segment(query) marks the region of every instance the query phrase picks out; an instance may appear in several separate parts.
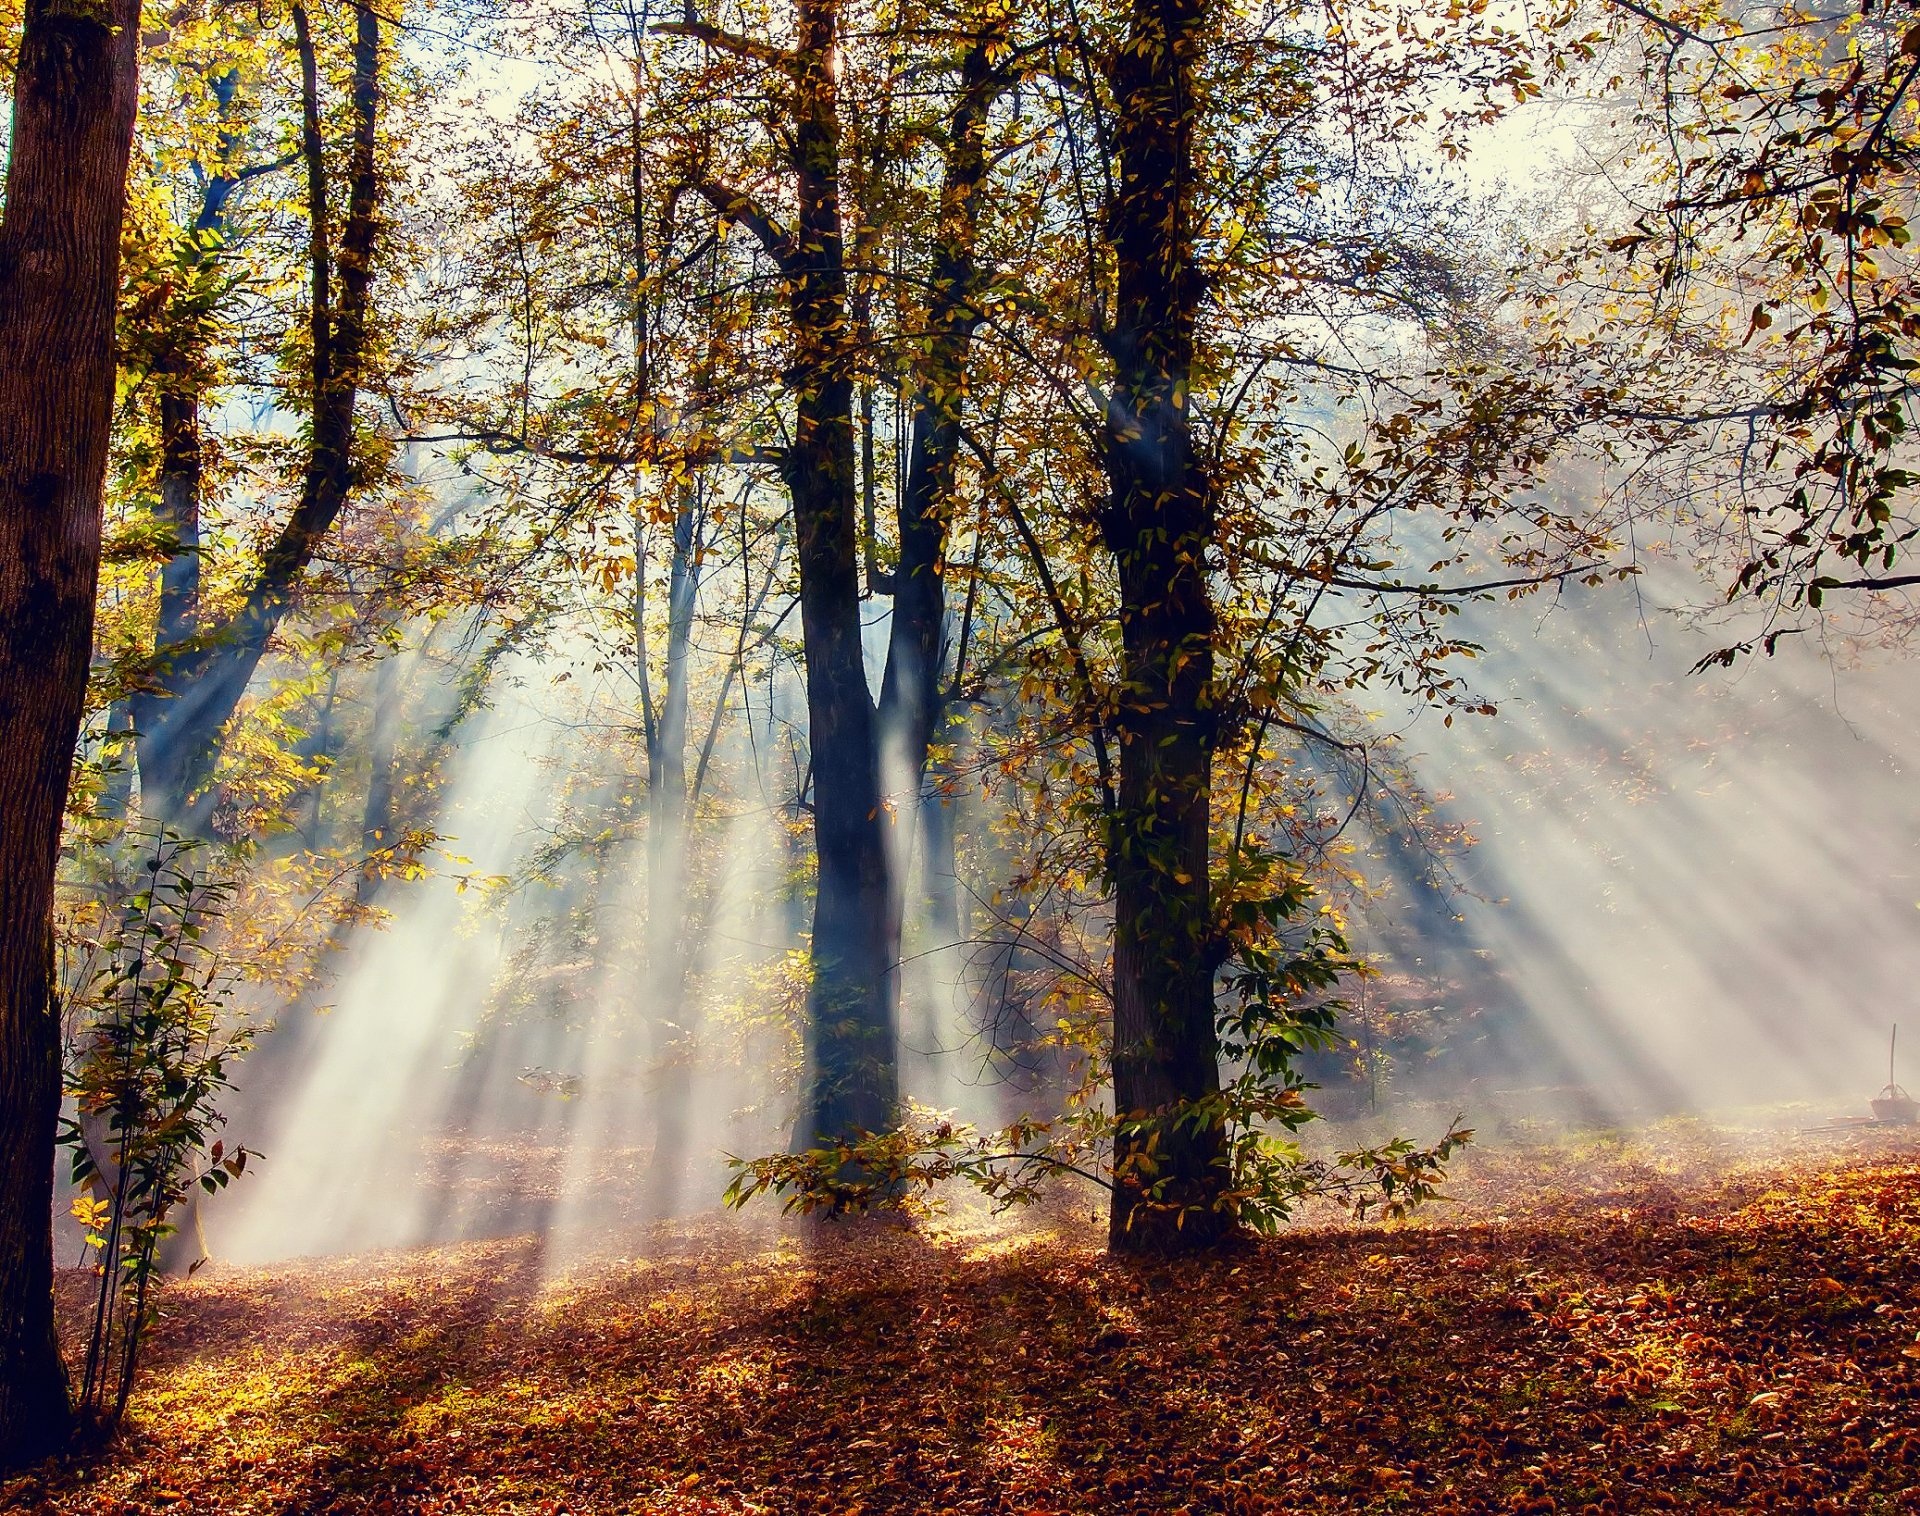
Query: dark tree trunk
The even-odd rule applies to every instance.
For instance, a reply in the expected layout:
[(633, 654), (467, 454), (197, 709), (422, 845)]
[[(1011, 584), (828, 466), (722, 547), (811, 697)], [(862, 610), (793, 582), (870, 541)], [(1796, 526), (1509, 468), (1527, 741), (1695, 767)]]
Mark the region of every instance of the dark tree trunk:
[[(946, 559), (951, 531), (967, 372), (981, 278), (975, 254), (986, 174), (985, 135), (991, 104), (999, 86), (990, 55), (1005, 33), (998, 27), (975, 39), (962, 62), (960, 95), (949, 129), (937, 222), (929, 260), (927, 328), (914, 379), (907, 471), (898, 511), (899, 560), (891, 581), (894, 603), (880, 702), (881, 735), (903, 767), (913, 801), (904, 820), (920, 828), (934, 942), (944, 948), (958, 938), (958, 915), (952, 864), (954, 841), (951, 807), (924, 794), (929, 750), (945, 712), (941, 681), (947, 654)], [(887, 954), (890, 964), (900, 961), (908, 873), (902, 846), (889, 900)]]
[(716, 41), (731, 51), (776, 63), (788, 77), (787, 157), (792, 170), (796, 224), (787, 231), (747, 194), (709, 180), (697, 187), (721, 215), (748, 225), (780, 267), (788, 295), (792, 347), (783, 380), (795, 403), (793, 440), (782, 454), (782, 474), (793, 504), (808, 707), (812, 807), (817, 865), (807, 1022), (809, 1077), (793, 1139), (799, 1148), (891, 1126), (898, 1102), (889, 870), (880, 789), (876, 715), (865, 672), (860, 609), (860, 517), (853, 409), (859, 357), (849, 298), (840, 198), (841, 132), (837, 86), (838, 0), (798, 0), (793, 49), (735, 38), (692, 20), (661, 29)]
[(788, 269), (795, 348), (789, 382), (796, 399), (795, 433), (782, 470), (794, 505), (813, 778), (813, 810), (818, 872), (812, 940), (813, 978), (809, 999), (810, 1082), (796, 1137), (803, 1145), (890, 1126), (898, 1103), (891, 956), (887, 928), (889, 889), (873, 709), (863, 656), (857, 555), (858, 527), (852, 410), (854, 389), (839, 194), (840, 125), (836, 84), (837, 0), (802, 0), (798, 7), (793, 150), (798, 221)]
[(1193, 264), (1193, 72), (1205, 0), (1133, 0), (1128, 40), (1115, 65), (1114, 137), (1119, 178), (1107, 221), (1117, 278), (1104, 449), (1109, 488), (1100, 525), (1118, 572), (1123, 649), (1118, 798), (1109, 823), (1108, 862), (1115, 898), (1113, 1079), (1119, 1120), (1109, 1244), (1118, 1252), (1161, 1253), (1195, 1250), (1218, 1242), (1230, 1223), (1216, 1204), (1226, 1185), (1221, 1124), (1203, 1105), (1220, 1091), (1213, 986), (1218, 957), (1209, 888), (1209, 806), (1216, 719), (1212, 707), (1214, 618), (1206, 562), (1212, 535), (1212, 492), (1193, 447), (1189, 401), (1198, 282)]
[(988, 52), (996, 37), (985, 37), (969, 50), (962, 65), (961, 98), (950, 126), (938, 221), (929, 262), (927, 328), (922, 355), (915, 367), (908, 468), (899, 514), (899, 563), (893, 579), (894, 607), (880, 703), (885, 725), (902, 745), (915, 786), (924, 777), (928, 749), (941, 712), (940, 682), (946, 651), (945, 561), (952, 519), (968, 361), (977, 314), (975, 302), (981, 282), (975, 252), (985, 173), (984, 134), (995, 87)]
[(316, 58), (305, 8), (293, 6), (303, 85), (302, 153), (307, 168), (310, 247), (312, 382), (311, 446), (299, 501), (265, 554), (242, 605), (224, 625), (207, 626), (196, 619), (183, 643), (162, 658), (153, 684), (136, 713), (144, 805), (167, 822), (190, 831), (205, 831), (211, 810), (211, 784), (223, 729), (237, 708), (275, 632), (291, 607), (297, 584), (353, 491), (353, 416), (368, 343), (369, 295), (379, 207), (377, 132), (380, 101), (380, 22), (371, 5), (355, 4), (348, 207), (336, 266), (329, 244), (324, 146), (321, 139)]
[[(176, 548), (162, 569), (154, 648), (155, 677), (162, 687), (172, 659), (189, 648), (199, 628), (200, 530), (203, 454), (201, 416), (205, 378), (198, 312), (191, 309), (179, 314), (180, 329), (170, 332), (153, 372), (158, 395), (160, 450), (157, 496), (160, 518), (171, 532)], [(183, 258), (189, 272), (199, 271), (208, 259), (217, 258), (226, 235), (228, 210), (234, 192), (252, 170), (233, 171), (232, 159), (238, 136), (225, 125), (232, 117), (239, 85), (238, 71), (227, 70), (209, 82), (223, 124), (219, 136), (219, 160), (203, 182), (200, 207), (187, 235)], [(169, 816), (176, 807), (156, 805), (158, 798), (178, 796), (188, 778), (178, 770), (179, 749), (150, 743), (145, 751), (153, 770), (142, 774), (150, 809)], [(135, 694), (132, 701), (139, 721), (158, 719), (153, 706), (158, 689)], [(188, 302), (196, 302), (202, 294), (189, 286)]]
[(0, 1469), (16, 1468), (56, 1448), (69, 1432), (71, 1411), (52, 1315), (51, 1207), (62, 1044), (52, 986), (50, 919), (65, 793), (78, 734), (90, 653), (101, 536), (100, 512), (114, 388), (113, 334), (127, 168), (137, 92), (138, 0), (117, 0), (92, 8), (28, 0), (16, 77), (4, 220), (0, 225), (0, 796), (0, 1120)]

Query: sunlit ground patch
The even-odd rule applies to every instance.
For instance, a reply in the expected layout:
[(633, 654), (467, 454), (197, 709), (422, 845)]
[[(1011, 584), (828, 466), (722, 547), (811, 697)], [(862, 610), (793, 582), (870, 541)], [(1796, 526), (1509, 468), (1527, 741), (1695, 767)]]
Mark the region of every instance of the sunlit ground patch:
[[(1781, 1510), (1832, 1515), (1910, 1510), (1920, 1475), (1920, 1137), (1896, 1132), (1807, 1139), (1663, 1127), (1608, 1136), (1533, 1132), (1494, 1136), (1462, 1171), (1458, 1203), (1397, 1227), (1310, 1225), (1190, 1266), (1146, 1266), (1106, 1258), (1091, 1227), (965, 1220), (918, 1232), (890, 1225), (822, 1226), (763, 1241), (697, 1226), (552, 1273), (537, 1237), (253, 1269), (215, 1267), (165, 1289), (166, 1313), (119, 1445), (0, 1489), (0, 1508), (78, 1516), (188, 1510), (215, 1513), (626, 1513), (1067, 1512), (1607, 1512)], [(62, 1300), (77, 1309), (85, 1279), (68, 1275)]]

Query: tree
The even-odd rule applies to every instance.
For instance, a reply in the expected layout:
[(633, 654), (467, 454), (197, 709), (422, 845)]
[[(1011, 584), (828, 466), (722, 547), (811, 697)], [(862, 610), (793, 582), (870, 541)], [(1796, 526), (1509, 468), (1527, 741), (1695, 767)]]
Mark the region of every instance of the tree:
[[(1315, 706), (1381, 678), (1448, 705), (1465, 694), (1446, 664), (1474, 650), (1444, 630), (1453, 598), (1550, 582), (1594, 540), (1550, 511), (1507, 523), (1499, 510), (1539, 464), (1545, 428), (1516, 383), (1473, 354), (1477, 314), (1458, 226), (1408, 163), (1413, 122), (1448, 138), (1495, 93), (1527, 87), (1512, 38), (1461, 15), (1413, 38), (1388, 11), (1345, 9), (1331, 39), (1284, 5), (1241, 15), (1176, 2), (1081, 13), (1055, 34), (1031, 96), (1044, 106), (1001, 172), (1030, 175), (1046, 210), (1031, 235), (1039, 265), (984, 279), (973, 302), (996, 393), (981, 411), (1008, 417), (1006, 441), (966, 438), (1022, 576), (1017, 639), (1031, 659), (994, 741), (1029, 843), (1013, 888), (1053, 899), (1048, 919), (1016, 933), (1058, 967), (1060, 1022), (1086, 1026), (1088, 1002), (1107, 990), (1114, 1103), (1109, 1121), (1019, 1121), (977, 1147), (946, 1125), (828, 1154), (827, 1166), (778, 1159), (748, 1166), (733, 1196), (782, 1188), (794, 1204), (844, 1209), (885, 1202), (883, 1183), (833, 1183), (835, 1162), (912, 1185), (962, 1173), (1013, 1199), (1043, 1167), (1077, 1165), (1108, 1141), (1114, 1248), (1169, 1253), (1210, 1246), (1241, 1226), (1273, 1226), (1317, 1177), (1283, 1139), (1309, 1116), (1291, 1056), (1331, 1034), (1344, 948), (1312, 910), (1313, 829), (1289, 822), (1273, 737), (1357, 752), (1314, 717)], [(1480, 520), (1502, 520), (1491, 549), (1526, 571), (1496, 582), (1447, 584)], [(1411, 363), (1355, 340), (1369, 324), (1406, 334)], [(1438, 518), (1426, 542), (1401, 523), (1422, 510)], [(1457, 85), (1459, 106), (1432, 101)]]
[(17, 65), (4, 220), (0, 220), (0, 784), (9, 799), (0, 815), (0, 1467), (15, 1467), (54, 1449), (69, 1430), (68, 1390), (52, 1318), (50, 1213), (55, 1122), (60, 1094), (60, 1032), (52, 993), (49, 921), (66, 789), (86, 686), (100, 548), (100, 516), (114, 385), (113, 330), (127, 171), (137, 98), (139, 0), (79, 7), (29, 0)]
[[(1557, 287), (1535, 292), (1544, 368), (1573, 376), (1564, 398), (1570, 425), (1592, 429), (1639, 466), (1634, 512), (1678, 501), (1730, 603), (1755, 610), (1760, 624), (1705, 660), (1723, 665), (1816, 623), (1829, 596), (1867, 614), (1899, 611), (1919, 577), (1900, 566), (1917, 533), (1908, 419), (1920, 357), (1920, 299), (1908, 220), (1920, 167), (1920, 27), (1903, 8), (1866, 0), (1836, 7), (1677, 7), (1610, 0), (1596, 12), (1569, 8), (1546, 33), (1549, 64), (1625, 111), (1624, 132), (1607, 168), (1616, 193), (1556, 261)], [(1717, 515), (1697, 509), (1705, 498), (1719, 499)]]
[(853, 404), (860, 359), (852, 340), (841, 202), (840, 0), (798, 0), (792, 48), (734, 36), (698, 22), (661, 27), (749, 60), (781, 77), (780, 167), (795, 206), (790, 229), (746, 189), (725, 180), (710, 163), (689, 163), (687, 181), (721, 216), (748, 228), (779, 271), (787, 295), (789, 352), (782, 380), (793, 401), (792, 435), (780, 454), (780, 473), (793, 505), (805, 660), (817, 874), (807, 1018), (810, 1074), (795, 1140), (800, 1145), (890, 1126), (897, 1098), (887, 864), (875, 714), (865, 671), (861, 629)]
[(1218, 721), (1213, 684), (1215, 623), (1208, 575), (1214, 511), (1211, 484), (1196, 453), (1191, 416), (1198, 278), (1194, 257), (1195, 63), (1207, 17), (1202, 0), (1134, 0), (1114, 69), (1114, 188), (1107, 221), (1116, 277), (1103, 461), (1110, 494), (1098, 513), (1102, 538), (1116, 566), (1124, 663), (1117, 724), (1119, 742), (1117, 805), (1108, 823), (1107, 864), (1114, 888), (1113, 1069), (1116, 1132), (1110, 1244), (1116, 1251), (1163, 1252), (1209, 1247), (1231, 1220), (1214, 1201), (1226, 1184), (1219, 1117), (1209, 1107), (1220, 1091), (1213, 980), (1222, 958), (1211, 905), (1210, 807)]
[[(898, 558), (890, 579), (893, 603), (878, 714), (880, 739), (895, 745), (912, 793), (907, 825), (919, 821), (928, 854), (926, 873), (935, 886), (952, 865), (933, 856), (952, 854), (952, 827), (944, 805), (923, 795), (929, 751), (944, 714), (949, 635), (946, 587), (975, 329), (981, 321), (979, 298), (987, 282), (977, 251), (990, 178), (986, 142), (993, 103), (1019, 75), (1007, 66), (1012, 24), (1004, 9), (988, 8), (962, 43), (957, 94), (942, 130), (941, 174), (926, 257), (924, 331), (906, 343), (906, 378), (912, 389), (907, 460), (897, 519)], [(900, 867), (892, 880), (889, 910), (889, 958), (899, 960), (908, 869)], [(874, 468), (870, 455), (862, 472), (872, 490)], [(942, 925), (942, 935), (957, 935), (957, 921)], [(896, 851), (904, 855), (912, 840), (908, 837)]]
[(174, 826), (204, 831), (212, 808), (211, 786), (222, 730), (235, 712), (322, 541), (339, 517), (356, 485), (355, 406), (366, 369), (370, 338), (370, 296), (381, 196), (378, 138), (382, 94), (380, 16), (369, 4), (355, 4), (349, 99), (351, 121), (346, 213), (336, 254), (330, 228), (329, 179), (322, 128), (319, 61), (307, 10), (295, 3), (292, 14), (301, 83), (302, 121), (299, 140), (307, 187), (310, 442), (298, 499), (261, 559), (236, 611), (220, 619), (207, 616), (198, 594), (199, 394), (171, 378), (162, 388), (163, 501), (182, 546), (163, 582), (154, 674), (133, 702), (144, 797), (149, 810)]

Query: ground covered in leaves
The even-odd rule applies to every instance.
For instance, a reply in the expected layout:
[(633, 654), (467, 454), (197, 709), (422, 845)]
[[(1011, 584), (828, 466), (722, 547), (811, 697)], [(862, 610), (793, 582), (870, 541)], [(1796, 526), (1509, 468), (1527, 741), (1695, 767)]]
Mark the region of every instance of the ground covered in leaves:
[(1920, 1512), (1920, 1133), (1865, 1133), (1756, 1148), (1702, 1128), (1487, 1145), (1463, 1168), (1460, 1202), (1408, 1227), (1313, 1226), (1177, 1271), (1108, 1260), (1081, 1213), (1022, 1231), (958, 1223), (912, 1231), (869, 1224), (759, 1237), (717, 1224), (652, 1238), (647, 1256), (556, 1265), (532, 1238), (257, 1269), (211, 1269), (174, 1286), (126, 1431), (115, 1445), (0, 1488), (6, 1511), (683, 1513), (1076, 1512)]

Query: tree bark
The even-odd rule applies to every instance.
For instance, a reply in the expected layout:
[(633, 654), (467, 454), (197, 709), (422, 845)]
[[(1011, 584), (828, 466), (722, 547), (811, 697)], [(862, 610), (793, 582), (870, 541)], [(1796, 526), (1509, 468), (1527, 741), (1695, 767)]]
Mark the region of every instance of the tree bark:
[(836, 88), (838, 0), (799, 0), (795, 56), (793, 159), (798, 219), (787, 269), (795, 347), (788, 382), (795, 397), (795, 432), (782, 469), (794, 505), (813, 776), (813, 811), (818, 871), (812, 938), (813, 977), (809, 997), (809, 1085), (796, 1139), (802, 1146), (890, 1126), (898, 1099), (891, 956), (887, 930), (889, 885), (873, 706), (864, 665), (857, 556), (858, 524), (852, 411), (856, 355), (850, 349), (839, 187), (840, 119)]
[[(793, 347), (784, 382), (795, 398), (795, 435), (781, 463), (794, 508), (807, 686), (817, 878), (808, 1018), (809, 1082), (794, 1139), (800, 1148), (891, 1125), (899, 1098), (895, 1038), (898, 901), (887, 855), (880, 780), (879, 721), (866, 681), (860, 619), (859, 549), (863, 533), (855, 455), (854, 405), (859, 323), (851, 318), (840, 201), (840, 123), (836, 84), (837, 0), (799, 0), (795, 46), (790, 52), (730, 38), (730, 50), (775, 64), (789, 76), (796, 226), (788, 235), (752, 199), (713, 182), (699, 188), (721, 214), (749, 225), (781, 267), (789, 295)], [(958, 123), (934, 271), (936, 288), (901, 527), (903, 560), (891, 584), (897, 597), (882, 702), (905, 736), (913, 775), (922, 775), (938, 700), (944, 618), (942, 567), (959, 433), (959, 388), (971, 332), (973, 189), (983, 180), (988, 48), (984, 38), (966, 64), (970, 84)], [(690, 22), (663, 29), (711, 39), (714, 29)]]
[(650, 1188), (655, 1214), (666, 1216), (678, 1213), (687, 1141), (690, 1089), (684, 1070), (667, 1068), (671, 1047), (669, 1016), (684, 1022), (686, 845), (688, 804), (687, 763), (692, 630), (698, 592), (701, 513), (695, 486), (684, 486), (674, 517), (669, 573), (665, 679), (658, 724), (649, 765), (647, 862), (648, 975), (652, 988), (652, 1055), (659, 1074), (654, 1168)]
[(113, 334), (127, 168), (137, 93), (138, 0), (80, 5), (28, 0), (16, 78), (4, 221), (0, 221), (0, 796), (0, 1074), (0, 1470), (22, 1466), (56, 1448), (71, 1429), (69, 1396), (52, 1314), (51, 1206), (61, 1055), (58, 1011), (53, 997), (50, 919), (65, 793), (80, 723), (91, 645), (114, 378)]
[(1193, 67), (1204, 16), (1204, 0), (1133, 0), (1127, 44), (1115, 64), (1114, 138), (1119, 176), (1107, 223), (1116, 272), (1115, 316), (1106, 342), (1114, 365), (1103, 439), (1109, 491), (1099, 524), (1118, 573), (1123, 651), (1118, 795), (1106, 849), (1115, 902), (1113, 1080), (1118, 1121), (1109, 1244), (1116, 1252), (1173, 1253), (1212, 1246), (1231, 1226), (1217, 1202), (1227, 1185), (1221, 1121), (1206, 1105), (1220, 1090), (1213, 985), (1219, 958), (1209, 890), (1209, 807), (1216, 722), (1212, 707), (1214, 618), (1206, 558), (1212, 543), (1212, 489), (1193, 446), (1189, 390), (1199, 284), (1193, 258)]
[(292, 7), (303, 82), (302, 154), (306, 162), (310, 227), (312, 440), (299, 499), (275, 540), (269, 545), (240, 609), (222, 626), (195, 625), (186, 641), (164, 658), (138, 713), (143, 805), (182, 830), (205, 831), (211, 811), (211, 785), (223, 728), (235, 712), (275, 632), (290, 609), (298, 583), (350, 496), (354, 482), (353, 415), (368, 345), (369, 297), (380, 200), (377, 149), (381, 65), (379, 19), (371, 5), (357, 2), (351, 95), (352, 122), (347, 211), (337, 262), (329, 250), (326, 177), (314, 49), (305, 7)]
[[(904, 841), (919, 831), (933, 946), (949, 949), (959, 938), (952, 806), (926, 794), (927, 759), (946, 710), (941, 681), (947, 657), (946, 559), (951, 535), (969, 359), (982, 279), (975, 253), (987, 167), (984, 143), (989, 114), (1000, 84), (992, 65), (993, 50), (1005, 37), (1004, 21), (973, 39), (962, 61), (959, 98), (949, 124), (937, 219), (929, 255), (926, 328), (915, 364), (906, 476), (898, 513), (899, 559), (891, 581), (894, 603), (879, 707), (880, 737), (905, 773), (909, 797), (888, 906), (887, 958), (892, 965), (901, 962), (911, 848)], [(935, 973), (958, 970), (952, 962), (935, 959)]]
[(916, 794), (925, 774), (928, 751), (942, 711), (940, 681), (946, 654), (945, 561), (952, 521), (967, 372), (981, 279), (975, 253), (986, 164), (984, 147), (987, 118), (998, 84), (991, 71), (990, 50), (1001, 34), (995, 31), (977, 39), (963, 60), (960, 99), (950, 125), (937, 225), (929, 262), (927, 329), (915, 376), (907, 475), (899, 512), (899, 562), (893, 579), (894, 605), (881, 698), (882, 728), (903, 752)]

